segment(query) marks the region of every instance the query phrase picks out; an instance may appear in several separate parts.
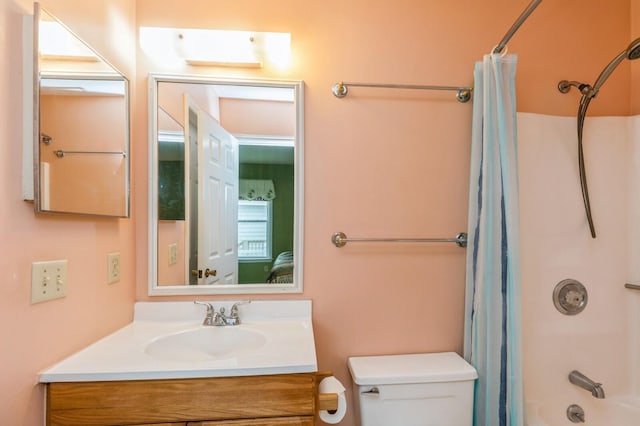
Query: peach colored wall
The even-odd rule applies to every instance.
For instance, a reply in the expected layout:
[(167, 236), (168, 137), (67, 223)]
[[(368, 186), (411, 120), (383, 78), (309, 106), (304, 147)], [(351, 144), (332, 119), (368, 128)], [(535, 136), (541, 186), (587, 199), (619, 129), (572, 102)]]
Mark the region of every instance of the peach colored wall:
[[(305, 293), (299, 297), (314, 299), (314, 320), (320, 369), (332, 369), (349, 387), (346, 358), (350, 355), (461, 349), (464, 251), (451, 246), (352, 245), (339, 250), (329, 243), (330, 234), (341, 229), (352, 236), (450, 236), (466, 228), (468, 142), (470, 130), (471, 105), (457, 104), (448, 93), (412, 93), (354, 88), (348, 99), (333, 98), (329, 88), (338, 80), (428, 84), (472, 84), (472, 64), (496, 44), (527, 3), (501, 0), (449, 2), (445, 1), (355, 2), (284, 0), (280, 2), (191, 0), (188, 6), (177, 0), (45, 0), (43, 4), (129, 76), (139, 73), (132, 83), (133, 129), (133, 221), (33, 215), (31, 206), (20, 199), (20, 162), (12, 155), (0, 156), (0, 227), (4, 250), (0, 266), (0, 337), (18, 350), (2, 352), (3, 378), (0, 388), (0, 424), (35, 425), (42, 421), (42, 389), (35, 385), (37, 371), (129, 321), (135, 280), (138, 299), (147, 299), (146, 73), (162, 71), (305, 79), (305, 224)], [(638, 24), (628, 13), (638, 11), (637, 0), (544, 2), (511, 42), (508, 50), (519, 54), (517, 87), (519, 111), (574, 116), (578, 95), (560, 95), (554, 87), (563, 78), (593, 82), (606, 63), (631, 40), (631, 24), (637, 34)], [(291, 70), (166, 69), (140, 52), (135, 70), (135, 20), (141, 25), (292, 32), (293, 64)], [(12, 153), (21, 139), (21, 16), (33, 10), (30, 0), (5, 0), (0, 5), (1, 58), (0, 144), (4, 153)], [(69, 258), (69, 294), (66, 299), (30, 306), (29, 278), (31, 261)], [(593, 115), (629, 115), (631, 66), (626, 62), (616, 72), (588, 111)], [(122, 252), (122, 282), (106, 286), (106, 253)], [(352, 425), (351, 415), (343, 424)]]
[[(135, 294), (134, 285), (135, 276), (134, 223), (131, 219), (101, 219), (54, 215), (35, 215), (32, 204), (22, 201), (21, 178), (22, 109), (23, 105), (22, 80), (22, 17), (33, 12), (32, 0), (2, 0), (0, 5), (0, 143), (0, 238), (2, 245), (0, 263), (0, 340), (3, 348), (0, 354), (0, 424), (20, 426), (42, 425), (43, 419), (43, 387), (37, 384), (38, 372), (130, 321)], [(42, 5), (60, 18), (129, 76), (133, 75), (135, 60), (134, 16), (135, 10), (130, 0), (42, 0)], [(68, 259), (68, 293), (66, 298), (34, 305), (30, 304), (31, 261)], [(121, 281), (113, 285), (106, 284), (107, 254), (115, 251), (121, 252)]]
[[(126, 150), (126, 141), (124, 132), (126, 107), (123, 97), (105, 96), (76, 96), (49, 95), (41, 97), (40, 108), (41, 114), (40, 119), (41, 131), (52, 137), (52, 142), (49, 146), (40, 144), (41, 161), (50, 163), (49, 191), (50, 205), (48, 210), (119, 216), (126, 216), (127, 178), (127, 159), (121, 155), (95, 154), (70, 154), (60, 159), (55, 154), (56, 150), (73, 151), (121, 152)], [(82, 122), (84, 126), (77, 126), (77, 122)]]
[[(473, 81), (473, 64), (492, 49), (528, 3), (499, 0), (450, 2), (446, 1), (282, 1), (275, 4), (251, 0), (228, 2), (192, 0), (187, 7), (179, 0), (137, 0), (137, 25), (291, 32), (293, 65), (288, 71), (208, 68), (170, 67), (138, 50), (138, 117), (146, 116), (145, 79), (147, 72), (165, 72), (305, 80), (305, 221), (304, 294), (295, 297), (312, 298), (319, 368), (332, 370), (349, 388), (351, 384), (345, 361), (352, 355), (451, 350), (461, 351), (463, 314), (465, 251), (450, 245), (353, 244), (339, 250), (330, 243), (331, 233), (341, 230), (352, 236), (422, 237), (451, 236), (466, 229), (471, 104), (458, 104), (450, 93), (401, 91), (354, 88), (346, 99), (336, 99), (331, 93), (331, 86), (338, 81), (458, 85), (470, 85)], [(604, 66), (630, 41), (630, 1), (573, 0), (564, 2), (544, 2), (510, 42), (509, 51), (519, 54), (517, 85), (519, 111), (575, 116), (579, 94), (561, 95), (556, 88), (559, 79), (594, 81)], [(590, 115), (628, 115), (630, 111), (630, 64), (622, 64), (589, 110)], [(145, 244), (138, 244), (138, 299), (147, 299)], [(136, 173), (146, 175), (146, 147), (136, 149)], [(137, 241), (147, 241), (147, 220), (140, 215), (137, 219)], [(146, 140), (146, 127), (141, 119), (135, 129), (136, 139)], [(137, 198), (139, 211), (146, 209), (146, 200)], [(137, 190), (144, 194), (146, 182), (137, 181)], [(350, 412), (343, 425), (355, 424)]]
[(220, 104), (220, 121), (223, 126), (227, 130), (233, 134), (249, 134), (283, 136), (295, 136), (295, 104), (288, 102), (252, 101), (237, 99), (221, 99)]

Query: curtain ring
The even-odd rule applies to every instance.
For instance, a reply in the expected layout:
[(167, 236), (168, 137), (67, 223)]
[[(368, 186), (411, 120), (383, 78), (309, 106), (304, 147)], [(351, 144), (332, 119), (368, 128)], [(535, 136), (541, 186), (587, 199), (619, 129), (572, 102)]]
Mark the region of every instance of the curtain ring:
[[(508, 45), (505, 45), (503, 51), (501, 52), (499, 52), (501, 58), (503, 58), (508, 52)], [(497, 50), (498, 45), (495, 45), (491, 52), (491, 55), (494, 55), (496, 52), (496, 48)]]

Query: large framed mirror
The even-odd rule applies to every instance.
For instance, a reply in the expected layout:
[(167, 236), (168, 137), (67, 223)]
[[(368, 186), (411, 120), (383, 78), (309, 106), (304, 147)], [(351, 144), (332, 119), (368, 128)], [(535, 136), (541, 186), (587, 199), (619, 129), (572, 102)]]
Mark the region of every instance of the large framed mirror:
[(291, 81), (221, 78), (149, 74), (149, 295), (302, 293), (303, 207), (303, 81)]
[(33, 156), (35, 208), (37, 212), (62, 213), (116, 217), (129, 217), (129, 84), (127, 78), (50, 13), (35, 3), (34, 8), (34, 142)]

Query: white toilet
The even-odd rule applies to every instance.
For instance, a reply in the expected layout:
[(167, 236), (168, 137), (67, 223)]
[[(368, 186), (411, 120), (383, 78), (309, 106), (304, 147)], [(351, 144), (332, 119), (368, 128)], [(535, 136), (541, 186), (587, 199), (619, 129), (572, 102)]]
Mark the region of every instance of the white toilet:
[(442, 353), (353, 357), (349, 358), (348, 365), (354, 384), (354, 404), (360, 426), (472, 426), (474, 381), (477, 377), (477, 371), (455, 352)]

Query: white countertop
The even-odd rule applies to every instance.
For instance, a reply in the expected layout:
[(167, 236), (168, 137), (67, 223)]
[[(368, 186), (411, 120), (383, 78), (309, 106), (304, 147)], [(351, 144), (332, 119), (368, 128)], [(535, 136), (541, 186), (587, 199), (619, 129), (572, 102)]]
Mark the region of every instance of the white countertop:
[[(135, 380), (219, 377), (317, 372), (317, 364), (311, 316), (311, 301), (296, 300), (292, 301), (254, 301), (250, 304), (240, 306), (241, 325), (227, 326), (260, 333), (267, 339), (263, 346), (236, 356), (184, 361), (160, 359), (147, 353), (147, 346), (158, 339), (171, 334), (200, 329), (206, 310), (204, 306), (195, 305), (191, 302), (140, 302), (135, 305), (134, 322), (65, 359), (54, 366), (40, 373), (39, 381), (44, 383), (57, 382)], [(227, 313), (234, 301), (211, 301), (217, 311), (225, 305)]]

